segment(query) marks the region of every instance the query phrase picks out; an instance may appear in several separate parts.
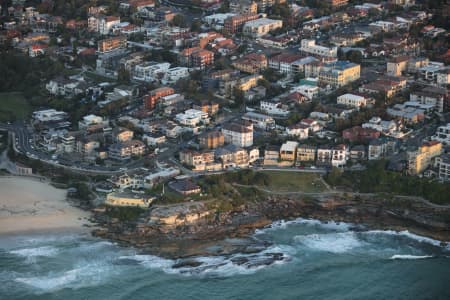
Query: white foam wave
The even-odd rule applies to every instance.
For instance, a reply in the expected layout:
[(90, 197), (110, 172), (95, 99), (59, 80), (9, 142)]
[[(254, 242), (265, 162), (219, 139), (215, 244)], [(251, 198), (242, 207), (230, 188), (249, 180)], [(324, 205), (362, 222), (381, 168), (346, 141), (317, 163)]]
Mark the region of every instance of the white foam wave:
[(269, 231), (287, 228), (289, 225), (300, 224), (309, 226), (313, 227), (317, 227), (330, 230), (342, 232), (349, 230), (354, 225), (350, 223), (330, 221), (324, 222), (316, 219), (312, 219), (296, 218), (298, 219), (288, 221), (282, 220), (274, 222), (265, 228), (255, 230), (256, 235), (262, 234)]
[(398, 254), (390, 257), (390, 259), (395, 260), (400, 260), (423, 259), (431, 258), (434, 256), (426, 255), (419, 256), (411, 255), (402, 255)]
[(119, 259), (129, 259), (134, 260), (140, 262), (140, 264), (147, 268), (154, 269), (156, 268), (165, 269), (172, 267), (175, 263), (174, 260), (165, 259), (157, 256), (151, 255), (144, 255), (134, 254), (136, 255), (132, 255), (120, 256)]
[(136, 261), (145, 268), (155, 269), (159, 269), (169, 274), (176, 274), (184, 276), (200, 276), (227, 277), (239, 274), (243, 275), (248, 274), (252, 274), (259, 270), (271, 265), (282, 264), (290, 260), (292, 254), (297, 251), (294, 247), (286, 245), (274, 245), (258, 253), (250, 254), (237, 254), (229, 256), (212, 256), (198, 257), (187, 259), (188, 261), (182, 259), (178, 260), (171, 260), (152, 255), (132, 255), (120, 256), (119, 259), (124, 260), (130, 259)]
[[(407, 230), (403, 231), (398, 231), (388, 230), (382, 231), (384, 230), (371, 230), (364, 233), (369, 234), (379, 234), (397, 236), (402, 236), (423, 243), (431, 244), (431, 245), (439, 247), (441, 246), (441, 241), (432, 239), (430, 238), (411, 233)], [(447, 248), (449, 247), (447, 244)]]
[(108, 275), (112, 274), (112, 266), (107, 264), (104, 262), (98, 262), (96, 263), (89, 263), (65, 272), (51, 273), (45, 276), (25, 277), (20, 277), (15, 279), (16, 282), (19, 282), (44, 291), (54, 291), (66, 288), (72, 288), (76, 289), (78, 288), (97, 285), (108, 277)]
[(41, 256), (48, 257), (56, 255), (59, 252), (57, 248), (49, 246), (43, 246), (41, 247), (31, 248), (19, 249), (10, 251), (10, 253), (18, 256), (30, 258), (31, 257), (36, 257)]
[(334, 253), (344, 253), (349, 251), (355, 248), (363, 246), (365, 243), (359, 240), (354, 232), (339, 232), (335, 233), (314, 234), (294, 236), (294, 241), (298, 242), (307, 247), (314, 250), (329, 252)]

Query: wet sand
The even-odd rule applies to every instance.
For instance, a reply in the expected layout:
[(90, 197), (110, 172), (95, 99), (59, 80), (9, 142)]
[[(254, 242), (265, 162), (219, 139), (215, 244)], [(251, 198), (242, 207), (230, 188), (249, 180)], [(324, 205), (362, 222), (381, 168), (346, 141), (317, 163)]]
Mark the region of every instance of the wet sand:
[(18, 177), (0, 177), (0, 234), (11, 234), (21, 232), (46, 231), (65, 230), (87, 231), (88, 227), (83, 227), (84, 224), (90, 224), (87, 220), (89, 213), (70, 205), (66, 199), (66, 190), (62, 189), (58, 189), (45, 182), (41, 182), (37, 179)]

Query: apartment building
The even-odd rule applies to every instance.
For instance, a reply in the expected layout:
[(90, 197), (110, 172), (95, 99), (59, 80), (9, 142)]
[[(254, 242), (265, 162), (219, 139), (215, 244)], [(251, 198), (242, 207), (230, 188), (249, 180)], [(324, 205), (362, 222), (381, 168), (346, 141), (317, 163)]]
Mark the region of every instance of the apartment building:
[(253, 124), (246, 124), (232, 123), (228, 123), (223, 126), (222, 131), (224, 138), (225, 143), (229, 143), (235, 145), (239, 147), (249, 147), (253, 145)]
[(243, 33), (248, 36), (255, 37), (253, 38), (260, 37), (267, 34), (271, 31), (282, 27), (283, 25), (283, 21), (281, 20), (276, 20), (265, 18), (262, 18), (258, 19), (246, 22), (243, 27)]
[(286, 161), (295, 161), (296, 157), (296, 153), (298, 145), (298, 142), (292, 141), (288, 141), (284, 143), (283, 143), (280, 149), (280, 159)]
[(209, 118), (208, 113), (206, 113), (202, 111), (194, 109), (189, 109), (182, 113), (177, 114), (175, 118), (178, 123), (179, 121), (180, 125), (182, 125), (191, 127), (195, 127), (201, 124), (208, 124), (209, 122)]
[(443, 126), (439, 126), (435, 134), (432, 138), (432, 139), (440, 142), (444, 144), (445, 145), (450, 145), (450, 123), (447, 123), (447, 124)]
[(133, 79), (140, 81), (149, 82), (157, 81), (158, 80), (160, 75), (165, 74), (170, 67), (170, 63), (164, 62), (165, 63), (146, 62), (145, 63), (137, 64), (134, 68), (133, 75)]
[(338, 97), (337, 98), (337, 104), (339, 104), (347, 106), (359, 108), (367, 105), (367, 100), (365, 97), (353, 94), (347, 93)]
[(450, 181), (450, 156), (449, 154), (445, 154), (438, 157), (436, 157), (434, 166), (437, 168), (438, 178), (444, 181)]
[(97, 16), (90, 16), (88, 19), (88, 30), (92, 32), (96, 32), (100, 34), (101, 35), (108, 35), (111, 31), (114, 26), (120, 24), (120, 17), (116, 16), (109, 16), (99, 15)]
[(181, 163), (191, 166), (196, 170), (200, 170), (205, 168), (205, 165), (209, 164), (214, 162), (214, 151), (197, 151), (186, 149), (185, 150), (181, 150), (179, 154), (179, 158)]
[(109, 38), (100, 40), (97, 44), (97, 48), (98, 52), (103, 53), (109, 52), (118, 49), (122, 49), (127, 47), (127, 40), (125, 36), (117, 36)]
[(212, 131), (206, 132), (198, 136), (200, 147), (209, 149), (213, 149), (224, 146), (224, 135), (222, 132), (218, 131), (214, 130), (216, 131)]
[(233, 34), (239, 32), (241, 32), (243, 28), (245, 23), (249, 21), (255, 20), (259, 18), (259, 15), (255, 14), (242, 14), (244, 15), (240, 15), (229, 17), (224, 21), (224, 31), (229, 34)]
[(291, 75), (297, 71), (299, 67), (295, 65), (296, 62), (302, 59), (302, 55), (298, 54), (285, 53), (281, 53), (270, 58), (268, 62), (269, 68), (273, 69), (281, 73), (287, 74), (291, 74)]
[(160, 98), (166, 96), (171, 95), (175, 93), (175, 89), (168, 87), (162, 87), (154, 90), (150, 91), (151, 92), (143, 97), (145, 110), (146, 109), (151, 110), (153, 110), (156, 105), (156, 104)]
[(266, 56), (263, 54), (254, 53), (250, 53), (237, 60), (235, 60), (232, 64), (233, 67), (243, 72), (252, 74), (260, 72), (262, 70), (266, 69), (268, 65), (268, 61)]
[(315, 40), (311, 39), (302, 39), (301, 42), (301, 46), (299, 50), (304, 53), (308, 55), (311, 55), (322, 59), (326, 61), (335, 60), (336, 60), (337, 56), (337, 47), (328, 47), (317, 45)]
[(408, 66), (409, 58), (408, 56), (399, 56), (393, 58), (387, 62), (387, 74), (391, 76), (401, 76), (403, 72), (407, 71)]
[(316, 153), (317, 151), (315, 146), (313, 146), (304, 144), (302, 145), (298, 145), (297, 150), (296, 157), (297, 163), (300, 162), (314, 162), (316, 159)]
[(131, 158), (132, 156), (136, 156), (143, 155), (145, 151), (145, 145), (142, 141), (136, 140), (130, 140), (128, 141), (116, 143), (110, 146), (109, 149), (108, 153), (110, 158), (112, 159), (121, 160), (127, 160)]
[(256, 14), (257, 12), (258, 7), (256, 2), (252, 0), (234, 0), (229, 2), (229, 9), (231, 13), (242, 14)]
[(429, 141), (431, 142), (426, 142), (421, 145), (417, 150), (413, 151), (407, 151), (407, 173), (410, 175), (416, 175), (420, 174), (428, 168), (431, 164), (432, 159), (442, 154), (442, 143), (438, 141)]
[(328, 64), (324, 66), (319, 73), (319, 84), (324, 85), (329, 85), (335, 87), (340, 87), (348, 84), (359, 79), (360, 77), (360, 65), (346, 61), (340, 61)]

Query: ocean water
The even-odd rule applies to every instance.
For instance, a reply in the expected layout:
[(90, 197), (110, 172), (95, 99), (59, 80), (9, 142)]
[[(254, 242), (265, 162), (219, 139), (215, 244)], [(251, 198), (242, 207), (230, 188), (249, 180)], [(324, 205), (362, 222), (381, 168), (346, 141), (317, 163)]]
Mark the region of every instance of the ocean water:
[[(251, 239), (270, 242), (259, 253), (195, 258), (196, 266), (175, 267), (181, 262), (141, 253), (137, 249), (122, 247), (117, 244), (83, 235), (72, 234), (32, 235), (0, 238), (0, 299), (230, 299), (450, 299), (450, 247), (444, 247), (437, 241), (405, 232), (357, 230), (349, 224), (324, 223), (314, 220), (299, 219), (288, 222), (276, 222), (266, 229), (258, 230)], [(230, 243), (244, 242), (235, 238)]]

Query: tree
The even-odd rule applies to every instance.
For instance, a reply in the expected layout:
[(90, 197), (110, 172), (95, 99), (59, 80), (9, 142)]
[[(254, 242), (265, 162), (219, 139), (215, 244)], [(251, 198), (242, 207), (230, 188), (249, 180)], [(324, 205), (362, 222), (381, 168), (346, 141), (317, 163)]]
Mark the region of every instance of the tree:
[(239, 88), (235, 87), (233, 90), (233, 97), (235, 102), (235, 106), (238, 107), (242, 106), (244, 103), (245, 99), (245, 95), (243, 90)]
[(124, 84), (129, 84), (131, 79), (130, 72), (123, 67), (121, 67), (118, 71), (118, 82)]
[(226, 1), (223, 1), (220, 7), (217, 11), (219, 13), (228, 13), (230, 10), (229, 6), (230, 4), (228, 0), (224, 0)]
[(186, 22), (185, 17), (181, 14), (176, 14), (172, 20), (172, 24), (173, 26), (184, 27), (186, 26)]
[(191, 25), (191, 29), (189, 29), (193, 32), (200, 32), (201, 30), (201, 22), (198, 20), (194, 20)]

